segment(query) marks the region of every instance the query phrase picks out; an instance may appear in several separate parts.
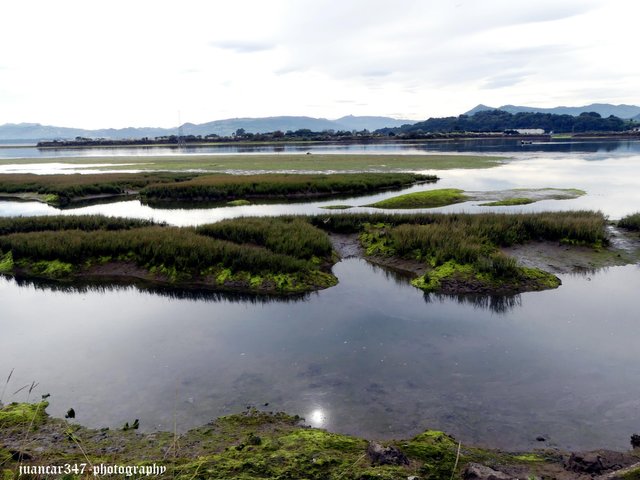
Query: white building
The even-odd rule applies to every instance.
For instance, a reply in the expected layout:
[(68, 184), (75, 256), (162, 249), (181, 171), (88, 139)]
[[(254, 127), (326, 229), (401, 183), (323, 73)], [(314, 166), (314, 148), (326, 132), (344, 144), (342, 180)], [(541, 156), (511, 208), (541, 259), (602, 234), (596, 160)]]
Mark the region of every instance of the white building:
[(517, 133), (523, 135), (541, 135), (545, 133), (544, 129), (516, 129)]

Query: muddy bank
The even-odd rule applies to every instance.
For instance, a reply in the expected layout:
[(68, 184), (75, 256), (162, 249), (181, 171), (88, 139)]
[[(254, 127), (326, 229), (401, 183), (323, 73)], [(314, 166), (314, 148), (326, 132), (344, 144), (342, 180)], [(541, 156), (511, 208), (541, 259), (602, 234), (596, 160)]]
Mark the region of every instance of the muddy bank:
[(501, 249), (505, 254), (515, 257), (521, 265), (534, 268), (539, 268), (556, 274), (579, 273), (589, 273), (602, 268), (631, 264), (640, 262), (640, 236), (613, 226), (608, 226), (607, 231), (609, 238), (609, 247), (595, 248), (586, 246), (570, 245), (563, 245), (557, 242), (532, 242)]

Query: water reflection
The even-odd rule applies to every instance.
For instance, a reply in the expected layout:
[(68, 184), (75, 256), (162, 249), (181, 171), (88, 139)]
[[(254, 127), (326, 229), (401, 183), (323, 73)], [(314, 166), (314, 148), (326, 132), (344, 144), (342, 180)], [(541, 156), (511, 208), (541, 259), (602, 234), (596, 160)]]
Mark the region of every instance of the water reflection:
[[(120, 278), (93, 280), (83, 280), (75, 281), (71, 284), (42, 279), (28, 279), (17, 277), (5, 277), (11, 279), (17, 285), (21, 287), (29, 287), (41, 291), (60, 292), (68, 294), (80, 294), (95, 293), (102, 294), (123, 291), (142, 292), (177, 300), (187, 300), (209, 302), (226, 302), (248, 304), (260, 304), (302, 302), (308, 301), (312, 295), (317, 295), (316, 292), (301, 294), (279, 295), (258, 294), (238, 292), (224, 292), (193, 288), (182, 288), (166, 285), (159, 285), (139, 279), (132, 279), (124, 280)], [(0, 278), (4, 277), (0, 272)]]
[(515, 152), (519, 153), (538, 152), (597, 153), (640, 153), (640, 142), (636, 139), (608, 140), (588, 139), (568, 141), (564, 140), (545, 140), (523, 145), (519, 139), (510, 139), (498, 138), (481, 140), (473, 139), (463, 139), (440, 141), (424, 141), (349, 143), (251, 145), (219, 145), (174, 147), (170, 146), (152, 146), (101, 148), (53, 148), (39, 149), (35, 147), (0, 147), (0, 158), (46, 158), (87, 157), (91, 158), (122, 156), (222, 155), (241, 154), (303, 153), (309, 151), (315, 153), (365, 153), (369, 154), (386, 153), (411, 154), (429, 152), (454, 152), (458, 153), (477, 152), (491, 153), (496, 152)]
[[(0, 278), (1, 325), (0, 371), (16, 367), (11, 387), (40, 382), (34, 395), (51, 392), (51, 414), (62, 416), (70, 406), (76, 410), (78, 423), (98, 427), (118, 427), (139, 417), (142, 430), (171, 429), (175, 413), (180, 431), (204, 423), (217, 416), (246, 410), (247, 404), (299, 414), (331, 430), (377, 438), (410, 436), (428, 428), (447, 430), (463, 441), (516, 449), (536, 447), (535, 436), (542, 434), (563, 448), (627, 447), (629, 435), (640, 425), (640, 367), (637, 361), (637, 339), (640, 333), (634, 302), (640, 282), (637, 266), (612, 268), (591, 278), (564, 275), (561, 289), (520, 295), (519, 306), (500, 313), (449, 297), (425, 303), (423, 292), (387, 277), (361, 259), (352, 258), (339, 263), (333, 268), (341, 283), (299, 302), (237, 302), (227, 298), (211, 301), (151, 294), (136, 288), (92, 289), (70, 292), (45, 289)], [(22, 400), (22, 392), (5, 400)]]
[(453, 300), (460, 304), (466, 304), (471, 305), (477, 309), (487, 309), (499, 314), (504, 314), (515, 308), (522, 306), (522, 300), (521, 295), (504, 295), (500, 296), (492, 295), (474, 295), (470, 294), (462, 295), (449, 295), (433, 293), (424, 293), (424, 299), (426, 303), (431, 303), (435, 302), (444, 303)]

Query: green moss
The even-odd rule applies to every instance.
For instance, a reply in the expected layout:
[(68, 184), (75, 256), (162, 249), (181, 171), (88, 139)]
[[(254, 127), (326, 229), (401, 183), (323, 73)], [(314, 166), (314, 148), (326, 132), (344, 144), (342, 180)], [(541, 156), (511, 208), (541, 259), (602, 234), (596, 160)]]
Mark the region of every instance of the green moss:
[(42, 260), (31, 264), (31, 268), (34, 273), (51, 278), (59, 278), (65, 276), (67, 276), (73, 272), (73, 266), (72, 264), (56, 260), (46, 261), (48, 260)]
[(526, 267), (521, 267), (519, 271), (522, 278), (532, 281), (539, 286), (539, 289), (553, 289), (559, 287), (561, 284), (561, 280), (554, 275), (548, 272), (539, 269)]
[(228, 279), (232, 277), (232, 273), (230, 269), (223, 269), (216, 277), (216, 282), (220, 285), (224, 285), (224, 284)]
[(438, 189), (412, 193), (389, 198), (366, 206), (377, 208), (394, 209), (434, 208), (453, 204), (466, 201), (469, 199), (462, 190), (456, 189)]
[(58, 205), (60, 203), (60, 199), (59, 195), (55, 194), (46, 194), (43, 199), (45, 203), (52, 205)]
[(353, 208), (353, 206), (347, 205), (326, 205), (328, 206), (323, 206), (319, 208), (330, 210), (344, 210), (348, 209)]
[(443, 279), (455, 276), (470, 277), (475, 275), (476, 273), (473, 266), (469, 265), (462, 265), (452, 260), (434, 268), (422, 276), (412, 280), (411, 284), (416, 287), (428, 292), (433, 292), (439, 290)]
[(251, 202), (247, 200), (243, 199), (239, 199), (235, 200), (227, 202), (227, 205), (230, 206), (244, 206), (251, 205)]
[[(457, 455), (458, 443), (451, 437), (439, 431), (427, 431), (415, 437), (409, 442), (401, 445), (402, 451), (410, 458), (419, 460), (424, 463), (420, 469), (420, 473), (430, 479), (445, 479), (449, 480), (452, 476)], [(459, 459), (459, 464), (463, 464), (466, 460), (464, 454)]]
[(392, 226), (382, 223), (373, 224), (365, 223), (363, 227), (364, 231), (359, 235), (359, 239), (367, 255), (391, 256), (395, 254), (395, 249), (392, 248), (390, 239), (387, 234), (388, 230)]
[(545, 458), (540, 455), (533, 453), (525, 453), (527, 454), (522, 454), (516, 455), (512, 457), (513, 459), (518, 461), (530, 463), (533, 462), (533, 463), (538, 462), (544, 462)]
[(640, 467), (636, 469), (632, 470), (623, 474), (621, 478), (624, 480), (640, 480)]
[(253, 289), (257, 289), (261, 287), (264, 279), (259, 275), (252, 275), (249, 280), (249, 284)]
[(0, 427), (4, 428), (9, 427), (22, 426), (27, 427), (30, 425), (39, 425), (45, 422), (47, 418), (46, 409), (49, 402), (31, 403), (15, 403), (15, 402), (0, 408)]
[(491, 202), (479, 204), (482, 206), (510, 206), (530, 204), (535, 202), (535, 200), (529, 198), (523, 197), (516, 197), (514, 198), (510, 198), (498, 201)]
[(167, 280), (171, 282), (175, 282), (181, 279), (186, 279), (190, 276), (185, 272), (179, 272), (175, 266), (170, 266), (163, 264), (158, 265), (148, 266), (147, 267), (150, 273), (156, 275), (161, 275), (167, 277)]
[(0, 255), (0, 273), (9, 273), (13, 271), (14, 264), (12, 252), (10, 251), (4, 255)]

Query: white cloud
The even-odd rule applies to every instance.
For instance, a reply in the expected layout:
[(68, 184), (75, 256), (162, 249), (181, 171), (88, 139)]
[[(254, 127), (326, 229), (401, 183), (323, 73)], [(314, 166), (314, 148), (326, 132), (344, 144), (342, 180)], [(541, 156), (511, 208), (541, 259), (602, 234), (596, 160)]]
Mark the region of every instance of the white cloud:
[(0, 43), (11, 48), (0, 49), (0, 123), (27, 121), (82, 127), (175, 126), (179, 110), (183, 121), (203, 122), (226, 117), (282, 115), (305, 115), (335, 118), (345, 114), (386, 115), (418, 119), (460, 113), (477, 104), (578, 105), (597, 101), (639, 104), (640, 67), (636, 61), (636, 26), (640, 5), (632, 0), (542, 0), (527, 3), (502, 0), (469, 1), (401, 0), (391, 3), (380, 0), (298, 0), (214, 2), (195, 0), (176, 2), (141, 0), (134, 1), (24, 0), (3, 5), (4, 26), (0, 31)]

